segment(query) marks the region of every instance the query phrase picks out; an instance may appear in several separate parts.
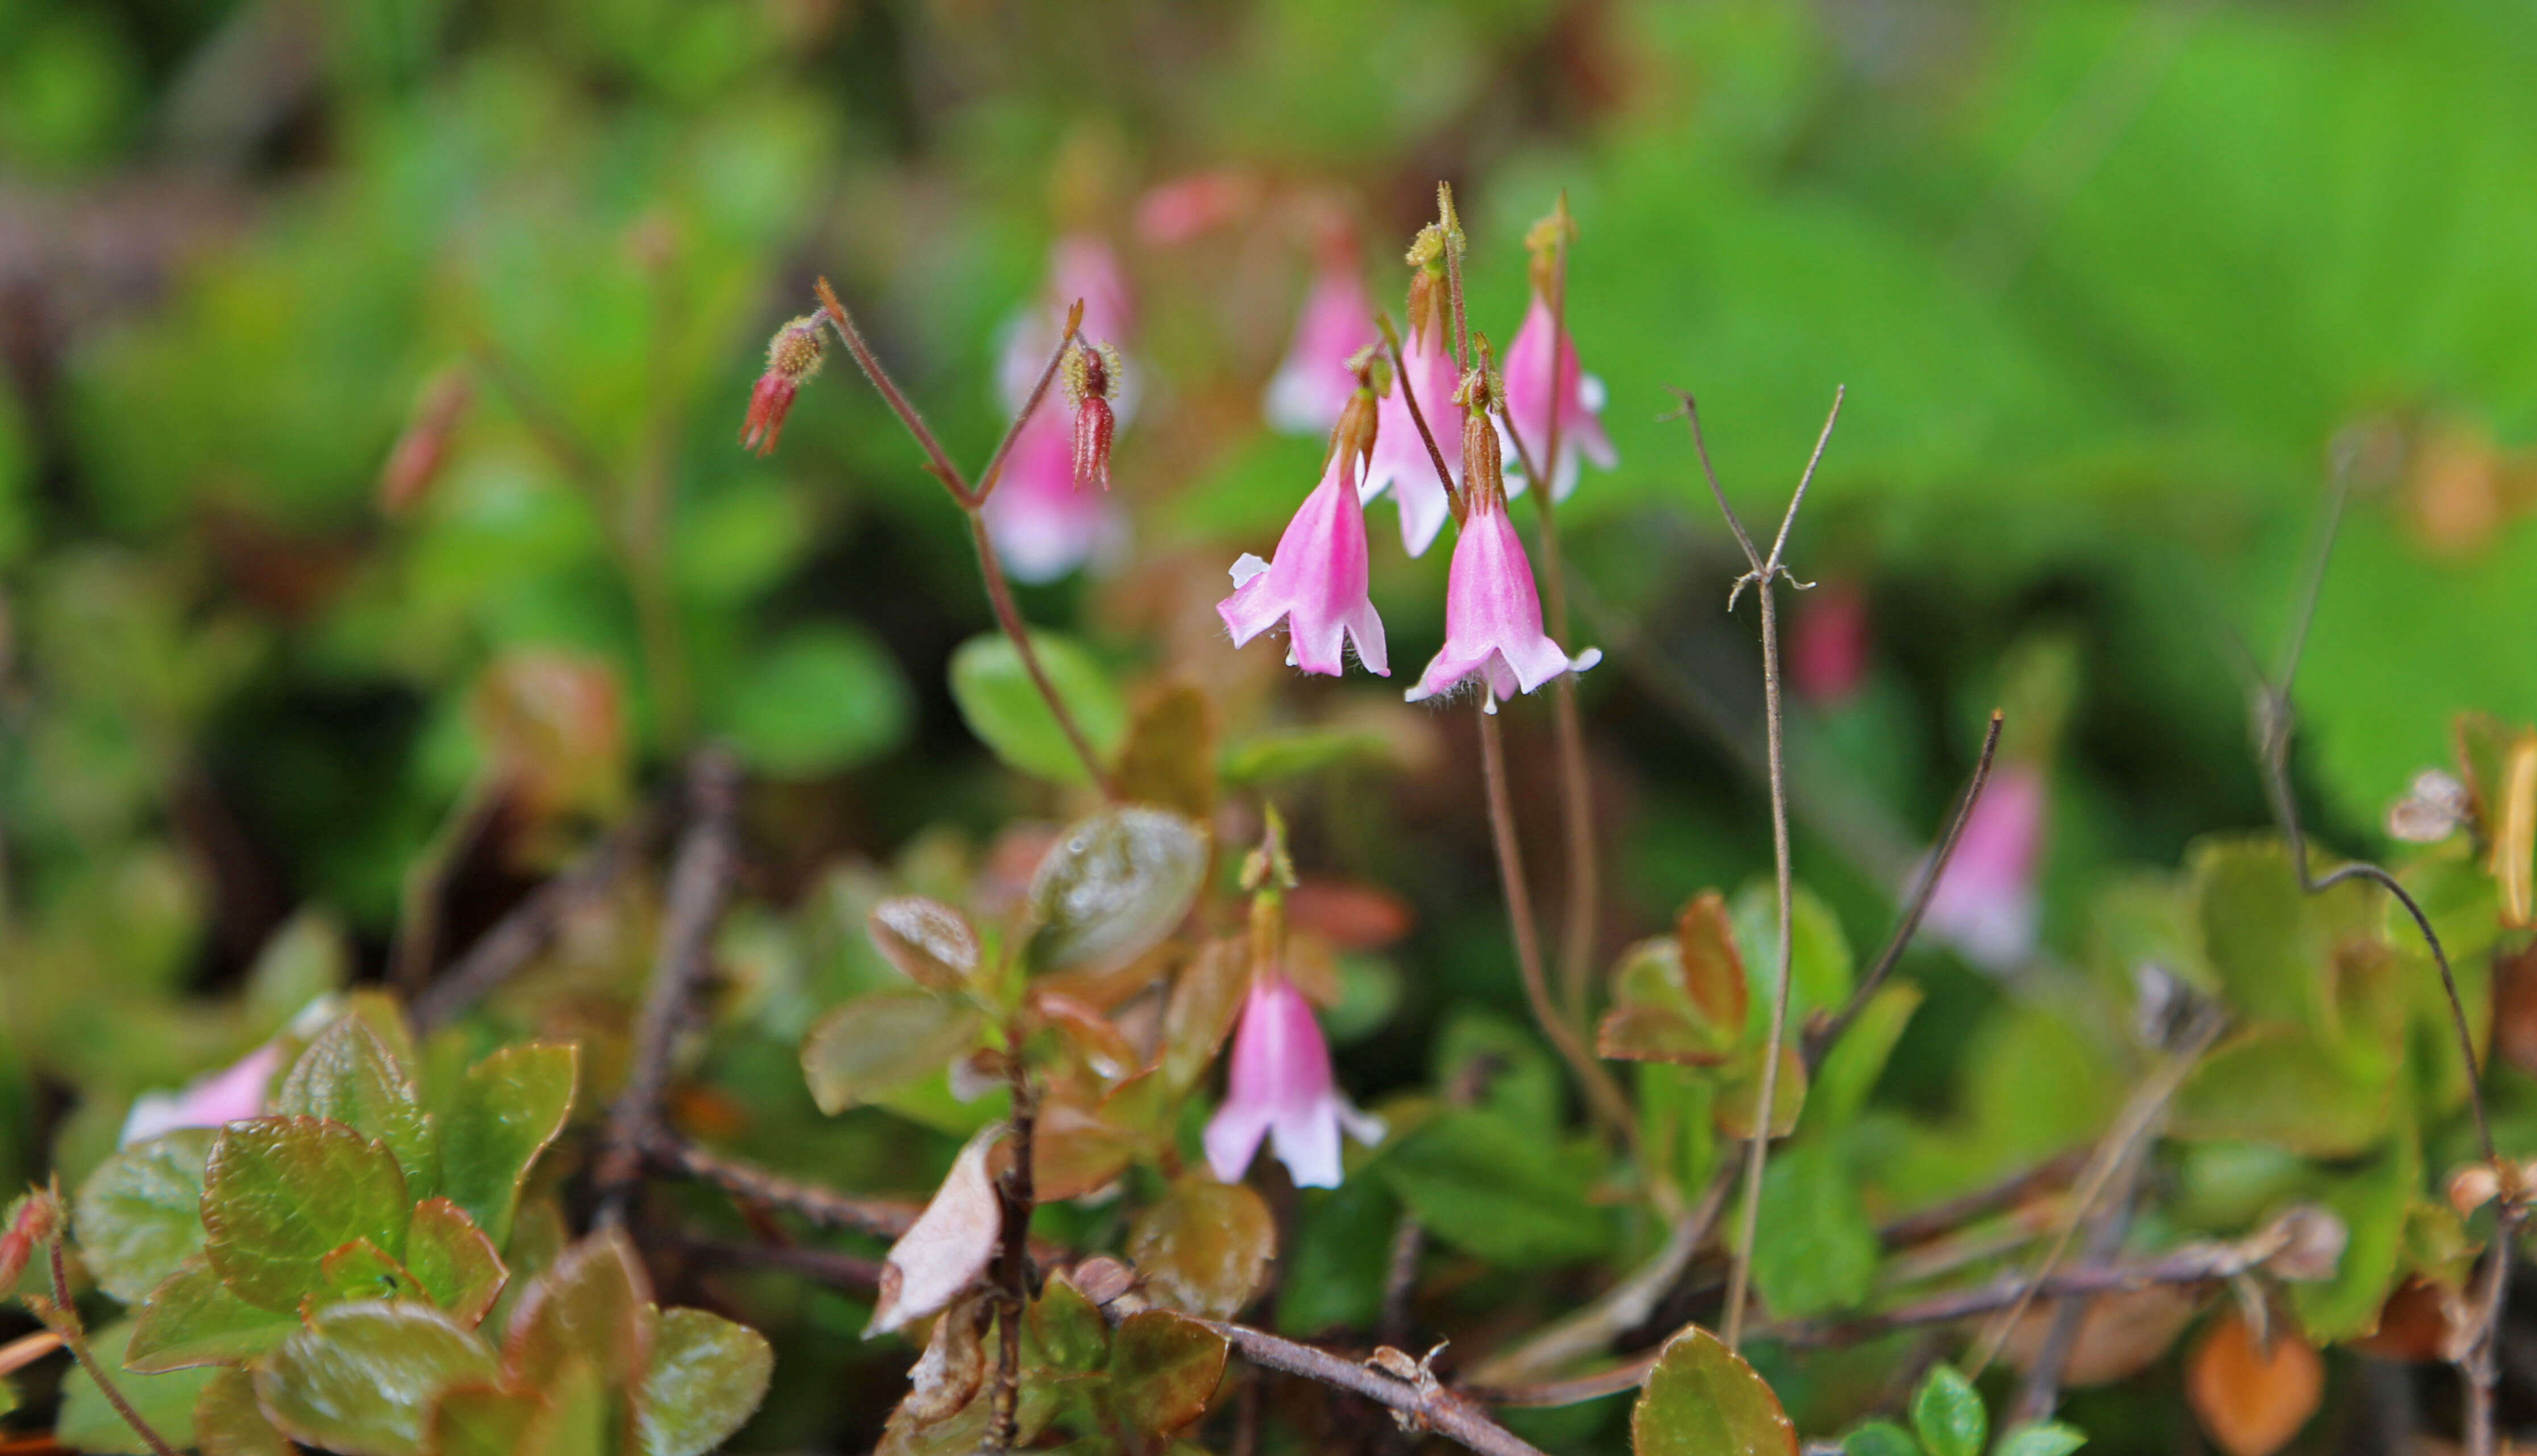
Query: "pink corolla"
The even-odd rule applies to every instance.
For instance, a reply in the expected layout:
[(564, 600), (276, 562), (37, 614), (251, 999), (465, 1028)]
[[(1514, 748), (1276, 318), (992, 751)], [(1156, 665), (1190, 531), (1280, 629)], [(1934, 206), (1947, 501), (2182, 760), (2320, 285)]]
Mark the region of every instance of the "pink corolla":
[(1291, 518), (1269, 563), (1247, 553), (1230, 568), (1236, 587), (1217, 609), (1238, 647), (1284, 620), (1288, 627), (1289, 662), (1308, 672), (1338, 676), (1343, 670), (1343, 645), (1352, 644), (1361, 663), (1374, 674), (1390, 675), (1383, 626), (1369, 598), (1369, 553), (1362, 508), (1350, 480), (1352, 451), (1334, 447), (1322, 480)]
[(1264, 412), (1271, 427), (1287, 432), (1311, 434), (1331, 430), (1357, 385), (1348, 361), (1380, 338), (1372, 321), (1374, 307), (1351, 258), (1341, 257), (1324, 262), (1307, 294), (1288, 352), (1269, 382), (1264, 400)]
[(282, 1048), (280, 1041), (267, 1041), (228, 1067), (199, 1078), (176, 1092), (144, 1092), (134, 1100), (118, 1140), (126, 1146), (181, 1129), (214, 1127), (262, 1115), (269, 1087), (281, 1064)]
[(1449, 573), (1446, 643), (1405, 697), (1412, 702), (1452, 692), (1468, 682), (1477, 682), (1488, 695), (1488, 708), (1520, 692), (1531, 693), (1564, 672), (1584, 672), (1601, 660), (1601, 650), (1591, 648), (1573, 658), (1544, 632), (1537, 589), (1525, 550), (1508, 515), (1504, 499), (1491, 490), (1475, 490), (1456, 547)]
[(1558, 424), (1557, 458), (1544, 466), (1551, 475), (1552, 500), (1563, 501), (1574, 492), (1581, 473), (1581, 457), (1608, 470), (1618, 462), (1598, 416), (1604, 395), (1600, 381), (1582, 373), (1573, 336), (1562, 334), (1546, 301), (1537, 291), (1504, 360), (1506, 405), (1524, 444), (1539, 465), (1542, 453), (1552, 448), (1550, 437), (1554, 407), (1553, 338), (1558, 337), (1555, 409)]
[(1205, 1128), (1203, 1143), (1209, 1164), (1221, 1181), (1234, 1182), (1245, 1174), (1265, 1136), (1299, 1187), (1334, 1187), (1341, 1181), (1340, 1131), (1371, 1146), (1383, 1136), (1383, 1124), (1354, 1108), (1335, 1089), (1327, 1044), (1308, 1001), (1281, 975), (1265, 967), (1254, 979), (1232, 1046), (1225, 1098)]
[(1016, 579), (1034, 583), (1055, 580), (1089, 563), (1116, 557), (1128, 535), (1125, 517), (1104, 491), (1077, 489), (1074, 430), (1060, 401), (1044, 400), (1021, 430), (983, 510), (990, 538), (1007, 570)]
[(1460, 380), (1441, 320), (1431, 327), (1414, 330), (1402, 349), (1406, 379), (1398, 379), (1380, 403), (1377, 437), (1361, 490), (1361, 499), (1370, 501), (1389, 488), (1398, 506), (1404, 550), (1412, 557), (1423, 555), (1438, 534), (1449, 513), (1449, 498), (1435, 472), (1434, 459), (1409, 408), (1406, 391), (1414, 389), (1418, 410), (1445, 455), (1457, 491), (1464, 479), (1452, 432), (1460, 414), (1452, 400)]
[(2037, 885), (2046, 829), (2047, 790), (2041, 768), (2030, 762), (2002, 763), (1987, 780), (1930, 898), (1922, 924), (1977, 965), (2000, 973), (2022, 966), (2035, 948), (2041, 913)]

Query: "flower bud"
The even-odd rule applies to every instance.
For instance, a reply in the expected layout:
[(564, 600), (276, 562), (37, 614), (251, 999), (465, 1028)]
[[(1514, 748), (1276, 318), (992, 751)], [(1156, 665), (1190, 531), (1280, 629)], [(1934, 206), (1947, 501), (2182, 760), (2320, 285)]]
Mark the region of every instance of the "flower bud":
[(1107, 343), (1087, 345), (1079, 341), (1068, 349), (1062, 367), (1065, 386), (1075, 413), (1073, 439), (1073, 474), (1076, 490), (1091, 482), (1105, 491), (1110, 487), (1109, 463), (1116, 424), (1112, 402), (1116, 395), (1120, 365), (1118, 354)]
[(741, 437), (742, 444), (763, 457), (775, 449), (783, 423), (804, 380), (816, 372), (823, 361), (825, 344), (821, 323), (816, 314), (794, 319), (776, 332), (768, 346), (767, 367), (754, 386)]
[(395, 443), (380, 476), (378, 499), (382, 512), (399, 516), (423, 498), (446, 462), (452, 437), (471, 405), (474, 391), (468, 374), (453, 367), (437, 374), (425, 384), (407, 426)]

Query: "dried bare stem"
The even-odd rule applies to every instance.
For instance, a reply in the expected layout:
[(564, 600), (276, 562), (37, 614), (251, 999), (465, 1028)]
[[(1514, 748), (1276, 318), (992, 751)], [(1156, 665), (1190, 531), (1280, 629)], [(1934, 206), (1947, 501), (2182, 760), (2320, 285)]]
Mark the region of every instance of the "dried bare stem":
[(1636, 1124), (1628, 1101), (1606, 1068), (1596, 1060), (1577, 1029), (1551, 1003), (1508, 788), (1498, 717), (1484, 688), (1478, 717), (1485, 793), (1499, 871), (1528, 1002), (1536, 1021), (1577, 1078), (1592, 1112), (1626, 1146), (1635, 1146)]
[(1002, 1219), (996, 1268), (999, 1285), (999, 1348), (988, 1433), (983, 1450), (1009, 1452), (1018, 1436), (1017, 1408), (1020, 1380), (1020, 1328), (1031, 1298), (1032, 1263), (1029, 1247), (1029, 1226), (1035, 1204), (1033, 1149), (1037, 1093), (1019, 1051), (1021, 1037), (1017, 1028), (1008, 1039), (1014, 1050), (1008, 1060), (1011, 1163), (998, 1185)]
[(916, 1202), (853, 1197), (819, 1185), (798, 1180), (748, 1161), (704, 1150), (664, 1129), (654, 1128), (646, 1131), (641, 1150), (654, 1169), (711, 1184), (744, 1202), (786, 1210), (818, 1226), (853, 1231), (890, 1240), (904, 1234), (922, 1215), (922, 1206)]
[(602, 1225), (620, 1224), (641, 1171), (646, 1135), (659, 1126), (676, 1038), (709, 963), (709, 941), (727, 895), (738, 857), (736, 826), (739, 765), (725, 751), (709, 748), (692, 757), (687, 774), (691, 820), (672, 866), (665, 912), (649, 994), (636, 1029), (634, 1060), (625, 1086), (611, 1110), (605, 1146), (595, 1171)]
[(1786, 789), (1775, 583), (1785, 577), (1795, 590), (1810, 586), (1788, 572), (1783, 559), (1789, 536), (1839, 416), (1846, 389), (1838, 390), (1811, 456), (1789, 503), (1769, 557), (1763, 558), (1726, 498), (1708, 452), (1692, 395), (1677, 391), (1709, 487), (1751, 568), (1730, 590), (1729, 611), (1745, 584), (1755, 585), (1760, 605), (1770, 794), (1773, 820), (1778, 931), (1775, 949), (1773, 1002), (1765, 1047), (1755, 1130), (1748, 1144), (1740, 1228), (1730, 1274), (1724, 1336), (1730, 1351), (1739, 1348), (1749, 1285), (1751, 1261), (1789, 1007), (1792, 886)]
[(609, 834), (561, 872), (533, 891), (468, 950), (443, 976), (431, 983), (412, 1004), (408, 1018), (420, 1035), (442, 1026), (520, 970), (552, 943), (562, 922), (576, 907), (605, 892), (634, 858), (647, 832), (644, 817)]
[[(2370, 861), (2350, 861), (2320, 876), (2311, 872), (2304, 827), (2290, 779), (2289, 757), (2295, 722), (2291, 690), (2352, 487), (2353, 449), (2339, 442), (2332, 467), (2324, 514), (2309, 568), (2292, 617), (2279, 670), (2268, 679), (2248, 665), (2250, 719), (2264, 790), (2285, 841), (2294, 876), (2305, 893), (2315, 894), (2347, 882), (2373, 883), (2390, 893), (2408, 913), (2437, 963), (2466, 1079), (2480, 1154), (2506, 1191), (2518, 1183), (2499, 1158), (2484, 1092), (2482, 1062), (2447, 954), (2420, 903), (2388, 871)], [(2464, 1429), (2468, 1456), (2494, 1456), (2493, 1399), (2498, 1375), (2496, 1348), (2505, 1301), (2511, 1246), (2530, 1212), (2524, 1193), (2502, 1199), (2494, 1240), (2486, 1254), (2473, 1318), (2473, 1333), (2457, 1362), (2465, 1389)]]
[(176, 1451), (129, 1402), (90, 1347), (84, 1328), (73, 1303), (65, 1263), (62, 1238), (58, 1233), (46, 1242), (52, 1294), (50, 1300), (39, 1304), (35, 1295), (26, 1300), (50, 1331), (60, 1338), (114, 1411), (156, 1456), (176, 1456)]

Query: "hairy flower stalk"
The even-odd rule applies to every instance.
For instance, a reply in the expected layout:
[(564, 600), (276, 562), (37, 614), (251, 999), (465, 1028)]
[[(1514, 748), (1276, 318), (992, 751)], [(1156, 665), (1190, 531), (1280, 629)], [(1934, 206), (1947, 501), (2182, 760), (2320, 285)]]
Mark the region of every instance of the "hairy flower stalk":
[[(1253, 905), (1253, 978), (1228, 1063), (1226, 1096), (1204, 1130), (1203, 1143), (1210, 1167), (1226, 1183), (1242, 1179), (1265, 1138), (1299, 1187), (1335, 1187), (1341, 1181), (1340, 1133), (1370, 1146), (1384, 1136), (1384, 1124), (1355, 1108), (1335, 1088), (1328, 1047), (1309, 1002), (1282, 973), (1283, 907), (1279, 887), (1268, 883), (1256, 889)], [(1254, 872), (1284, 861), (1273, 847), (1254, 858)]]
[[(1459, 380), (1451, 346), (1451, 327), (1441, 232), (1431, 224), (1408, 254), (1414, 271), (1406, 307), (1407, 334), (1401, 352), (1403, 380), (1383, 397), (1379, 413), (1380, 430), (1360, 494), (1369, 502), (1389, 488), (1399, 510), (1403, 547), (1411, 557), (1422, 556), (1438, 535), (1450, 510), (1446, 486), (1439, 482), (1409, 405), (1412, 391), (1420, 409), (1438, 429)], [(1448, 462), (1456, 492), (1466, 478), (1461, 461)]]
[(1369, 451), (1380, 445), (1377, 411), (1369, 383), (1372, 363), (1359, 356), (1359, 385), (1334, 430), (1322, 480), (1290, 520), (1269, 563), (1246, 553), (1230, 568), (1236, 589), (1216, 608), (1238, 647), (1283, 621), (1288, 625), (1288, 662), (1308, 672), (1339, 677), (1343, 669), (1343, 647), (1351, 645), (1368, 672), (1389, 676), (1388, 655), (1382, 622), (1369, 598), (1369, 549), (1355, 482)]
[(764, 457), (776, 448), (781, 428), (797, 396), (800, 384), (817, 371), (824, 359), (825, 339), (817, 314), (793, 319), (778, 330), (769, 343), (766, 367), (753, 388), (741, 436), (742, 445)]
[(1488, 372), (1484, 344), (1481, 363), (1456, 397), (1466, 409), (1463, 444), (1465, 513), (1449, 572), (1446, 642), (1405, 697), (1413, 702), (1453, 692), (1468, 683), (1477, 683), (1487, 695), (1486, 707), (1539, 688), (1565, 673), (1586, 671), (1600, 661), (1600, 649), (1591, 648), (1573, 658), (1543, 631), (1540, 602), (1529, 559), (1508, 515), (1497, 434), (1489, 413), (1498, 384)]

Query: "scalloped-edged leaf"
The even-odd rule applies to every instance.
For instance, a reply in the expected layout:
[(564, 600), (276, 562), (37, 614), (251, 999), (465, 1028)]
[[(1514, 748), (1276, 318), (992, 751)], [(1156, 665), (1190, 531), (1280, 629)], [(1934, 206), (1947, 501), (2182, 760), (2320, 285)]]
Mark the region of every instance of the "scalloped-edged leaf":
[(294, 1060), (268, 1109), (276, 1114), (307, 1116), (338, 1122), (388, 1146), (412, 1189), (422, 1191), (433, 1186), (436, 1172), (430, 1122), (422, 1106), (411, 1074), (385, 1039), (360, 1015), (346, 1013), (323, 1029)]
[(203, 1255), (186, 1260), (152, 1291), (136, 1311), (126, 1361), (132, 1369), (153, 1373), (204, 1364), (235, 1362), (264, 1354), (300, 1327), (295, 1314), (258, 1307), (241, 1300), (225, 1286)]
[(490, 1380), (499, 1368), (492, 1348), (447, 1313), (416, 1301), (373, 1301), (333, 1305), (313, 1312), (307, 1327), (282, 1344), (254, 1369), (257, 1402), (270, 1420), (292, 1438), (349, 1456), (414, 1456), (422, 1450), (427, 1419), (444, 1390)]
[(1147, 1309), (1131, 1315), (1119, 1325), (1111, 1346), (1109, 1368), (1114, 1402), (1121, 1419), (1136, 1429), (1153, 1435), (1166, 1435), (1187, 1425), (1202, 1416), (1223, 1373), (1227, 1357), (1226, 1339), (1196, 1320), (1167, 1311)]
[(660, 1310), (636, 1423), (643, 1456), (700, 1456), (737, 1434), (761, 1403), (771, 1378), (774, 1357), (768, 1342), (754, 1331), (700, 1309), (676, 1308)]
[[(1740, 995), (1724, 996), (1714, 964), (1701, 972), (1706, 985), (1695, 995), (1681, 942), (1676, 936), (1645, 939), (1624, 951), (1610, 978), (1612, 1002), (1596, 1029), (1595, 1054), (1606, 1059), (1664, 1062), (1711, 1067), (1728, 1060), (1746, 1033)], [(1742, 988), (1742, 970), (1733, 962), (1731, 947), (1726, 952), (1738, 993)], [(1732, 1006), (1733, 1019), (1722, 1020), (1716, 1010)]]
[(1631, 1414), (1634, 1456), (1796, 1456), (1796, 1434), (1778, 1398), (1752, 1367), (1706, 1330), (1693, 1327), (1672, 1338), (1663, 1348)]
[(468, 1325), (479, 1324), (498, 1296), (508, 1276), (500, 1259), (485, 1232), (450, 1200), (435, 1197), (415, 1206), (407, 1236), (405, 1264), (424, 1296)]
[(440, 1191), (471, 1218), (497, 1248), (506, 1243), (521, 1189), (537, 1157), (560, 1133), (573, 1101), (578, 1066), (577, 1047), (532, 1042), (495, 1051), (469, 1069), (444, 1108), (440, 1155)]
[(327, 1254), (364, 1237), (392, 1258), (401, 1250), (410, 1208), (403, 1176), (387, 1147), (340, 1124), (303, 1117), (269, 1117), (230, 1125), (221, 1132), (206, 1162), (202, 1207), (209, 1263), (238, 1298), (269, 1309), (295, 1311), (302, 1296), (326, 1291), (321, 1265)]
[(98, 1167), (82, 1185), (73, 1204), (74, 1229), (83, 1260), (101, 1288), (125, 1304), (136, 1304), (205, 1243), (200, 1212), (205, 1164), (217, 1134), (211, 1129), (183, 1129), (121, 1150)]

